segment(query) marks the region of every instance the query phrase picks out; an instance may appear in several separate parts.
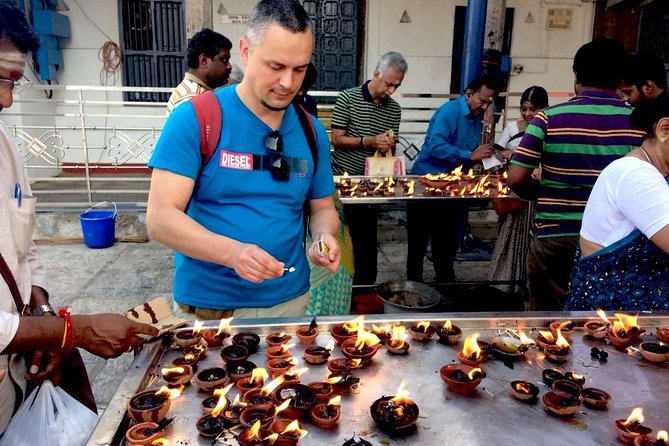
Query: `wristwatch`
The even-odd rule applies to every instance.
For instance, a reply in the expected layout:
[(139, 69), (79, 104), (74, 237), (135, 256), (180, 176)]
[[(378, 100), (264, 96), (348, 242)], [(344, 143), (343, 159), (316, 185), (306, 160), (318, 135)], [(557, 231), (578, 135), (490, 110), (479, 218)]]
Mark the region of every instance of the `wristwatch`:
[(38, 316), (43, 316), (44, 314), (49, 313), (53, 315), (57, 315), (56, 311), (48, 304), (43, 304), (35, 308), (34, 314)]

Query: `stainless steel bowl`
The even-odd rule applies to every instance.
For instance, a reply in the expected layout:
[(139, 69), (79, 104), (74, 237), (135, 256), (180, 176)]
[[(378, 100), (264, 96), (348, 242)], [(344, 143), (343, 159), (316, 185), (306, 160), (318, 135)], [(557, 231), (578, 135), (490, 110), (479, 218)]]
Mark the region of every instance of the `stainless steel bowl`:
[[(380, 284), (377, 288), (377, 293), (383, 302), (384, 309), (384, 313), (428, 312), (440, 303), (441, 295), (435, 290), (429, 286), (422, 283), (402, 280), (403, 281), (391, 281)], [(394, 302), (392, 301), (394, 296), (410, 295), (412, 294), (417, 295), (417, 306), (413, 306)]]

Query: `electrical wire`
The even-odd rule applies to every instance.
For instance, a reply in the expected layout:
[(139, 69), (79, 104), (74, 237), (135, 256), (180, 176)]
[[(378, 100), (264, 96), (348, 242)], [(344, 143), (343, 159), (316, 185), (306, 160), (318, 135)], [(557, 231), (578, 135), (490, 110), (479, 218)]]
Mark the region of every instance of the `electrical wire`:
[(115, 85), (119, 76), (119, 70), (121, 63), (121, 51), (117, 43), (110, 40), (105, 42), (98, 52), (98, 59), (102, 61), (103, 65), (99, 76), (101, 85), (108, 85), (108, 81), (111, 77), (111, 85)]

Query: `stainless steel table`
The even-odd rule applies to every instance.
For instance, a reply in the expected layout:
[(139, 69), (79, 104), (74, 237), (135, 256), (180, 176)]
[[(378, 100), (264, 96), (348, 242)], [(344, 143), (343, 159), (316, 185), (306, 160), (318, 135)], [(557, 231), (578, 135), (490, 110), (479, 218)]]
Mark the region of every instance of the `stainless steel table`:
[[(625, 419), (635, 406), (642, 406), (647, 420), (643, 423), (656, 431), (669, 428), (669, 384), (667, 366), (652, 364), (594, 340), (584, 338), (582, 331), (576, 330), (571, 336), (573, 350), (568, 363), (557, 365), (546, 362), (538, 349), (531, 348), (524, 360), (513, 363), (512, 367), (497, 359), (482, 364), (487, 376), (473, 394), (463, 397), (447, 390), (438, 373), (440, 367), (457, 361), (457, 352), (462, 349), (464, 336), (456, 347), (439, 344), (436, 339), (424, 346), (410, 340), (411, 346), (408, 356), (392, 356), (382, 347), (368, 367), (355, 371), (362, 383), (359, 393), (345, 396), (342, 401), (342, 416), (336, 429), (329, 431), (321, 430), (307, 421), (299, 424), (310, 432), (299, 445), (340, 445), (356, 431), (375, 445), (510, 445), (525, 444), (558, 446), (619, 445), (613, 426), (616, 419)], [(540, 398), (534, 405), (521, 402), (510, 396), (509, 382), (520, 379), (537, 383), (542, 395), (549, 389), (540, 381), (543, 368), (553, 368), (563, 371), (574, 370), (586, 376), (586, 387), (599, 387), (613, 396), (608, 411), (596, 411), (581, 405), (574, 417), (563, 419), (548, 415)], [(88, 446), (120, 444), (128, 424), (124, 405), (136, 391), (144, 389), (152, 375), (160, 375), (160, 368), (179, 354), (179, 350), (153, 343), (148, 345), (138, 354), (88, 442)], [(521, 324), (528, 331), (547, 326), (550, 321), (571, 319), (583, 322), (586, 317), (595, 318), (589, 313), (460, 314), (417, 314), (393, 315), (408, 323), (425, 320), (441, 323), (447, 318), (463, 329), (465, 337), (477, 331), (483, 339), (489, 339)], [(402, 379), (407, 379), (410, 398), (418, 404), (420, 413), (415, 433), (404, 438), (391, 438), (377, 429), (369, 413), (369, 404), (383, 395), (393, 395)], [(199, 404), (205, 396), (192, 384), (172, 404), (169, 415), (176, 419), (166, 432), (171, 445), (210, 445), (213, 441), (198, 436), (194, 423), (200, 415)], [(283, 330), (292, 335), (296, 327), (308, 323), (306, 319), (269, 319), (263, 320), (233, 321), (233, 332), (254, 331), (261, 335)], [(638, 322), (647, 331), (641, 338), (655, 341), (655, 326), (669, 326), (669, 316), (643, 315)], [(328, 330), (334, 324), (353, 317), (320, 318), (317, 344), (324, 346), (331, 339)], [(327, 373), (327, 366), (311, 366), (301, 379), (303, 383), (323, 380)], [(222, 364), (218, 348), (213, 348), (199, 369)], [(604, 363), (589, 357), (592, 345), (609, 351), (608, 361)], [(388, 315), (375, 315), (366, 318), (366, 327), (396, 320)], [(304, 348), (293, 335), (296, 346), (292, 348), (293, 356), (299, 360), (296, 370), (305, 364), (302, 355)], [(260, 366), (265, 366), (264, 338), (259, 351), (248, 359)], [(158, 379), (150, 388), (159, 388), (163, 379)], [(342, 357), (337, 346), (332, 357)], [(236, 440), (231, 440), (223, 444), (236, 445)], [(234, 397), (234, 389), (228, 396)]]

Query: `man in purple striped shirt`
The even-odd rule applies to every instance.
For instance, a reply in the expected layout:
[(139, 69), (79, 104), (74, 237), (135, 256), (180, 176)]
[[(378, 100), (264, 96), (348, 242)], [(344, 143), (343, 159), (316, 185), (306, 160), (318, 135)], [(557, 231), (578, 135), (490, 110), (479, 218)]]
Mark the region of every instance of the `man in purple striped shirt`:
[[(603, 168), (641, 144), (644, 132), (634, 128), (629, 121), (630, 110), (615, 92), (621, 81), (625, 53), (622, 45), (617, 40), (600, 38), (582, 46), (575, 55), (573, 66), (576, 96), (567, 102), (546, 109), (533, 119), (513, 156), (509, 170), (509, 186), (521, 197), (538, 200), (527, 264), (527, 269), (531, 311), (562, 311), (578, 241), (583, 211), (595, 181)], [(541, 177), (539, 182), (532, 179), (532, 171), (541, 165)]]

